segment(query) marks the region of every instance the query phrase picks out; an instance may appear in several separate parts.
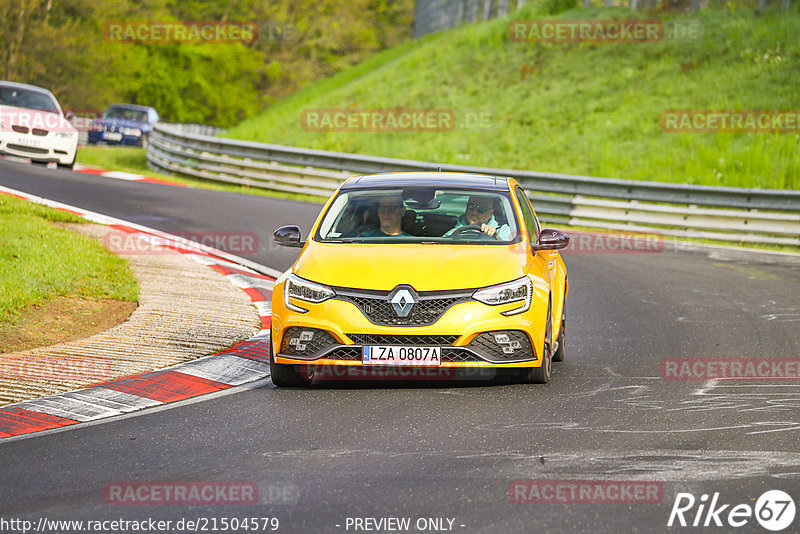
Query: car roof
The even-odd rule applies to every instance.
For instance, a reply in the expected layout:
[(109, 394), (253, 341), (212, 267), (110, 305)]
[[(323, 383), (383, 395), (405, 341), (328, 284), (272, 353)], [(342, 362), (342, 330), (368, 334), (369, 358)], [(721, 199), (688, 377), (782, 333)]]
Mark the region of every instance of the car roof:
[(342, 190), (375, 188), (384, 187), (423, 187), (427, 186), (498, 190), (509, 191), (508, 178), (480, 174), (445, 172), (401, 172), (399, 173), (390, 173), (356, 176), (350, 179), (342, 186)]
[(108, 107), (110, 108), (125, 108), (137, 110), (142, 111), (146, 111), (154, 108), (147, 106), (137, 105), (133, 104), (129, 104), (117, 103), (118, 104), (113, 104)]
[(37, 86), (16, 82), (0, 80), (0, 85), (13, 88), (23, 89), (30, 90), (46, 94), (50, 96), (54, 95), (48, 90), (44, 88)]

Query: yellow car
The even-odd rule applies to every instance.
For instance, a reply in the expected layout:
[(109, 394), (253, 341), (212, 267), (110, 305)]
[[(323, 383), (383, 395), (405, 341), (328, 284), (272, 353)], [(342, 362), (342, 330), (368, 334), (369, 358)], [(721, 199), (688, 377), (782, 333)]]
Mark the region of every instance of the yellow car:
[(306, 386), (316, 378), (346, 378), (367, 370), (396, 369), (396, 378), (433, 377), (464, 370), (494, 373), (502, 369), (526, 382), (547, 383), (551, 376), (551, 362), (563, 360), (566, 322), (565, 301), (568, 289), (566, 268), (557, 250), (569, 245), (569, 235), (558, 230), (541, 229), (533, 207), (520, 184), (510, 178), (461, 173), (419, 172), (356, 176), (346, 181), (324, 206), (307, 241), (301, 241), (299, 226), (285, 226), (275, 231), (274, 239), (278, 245), (303, 248), (293, 266), (276, 280), (273, 291), (271, 326), (271, 376), (275, 386)]

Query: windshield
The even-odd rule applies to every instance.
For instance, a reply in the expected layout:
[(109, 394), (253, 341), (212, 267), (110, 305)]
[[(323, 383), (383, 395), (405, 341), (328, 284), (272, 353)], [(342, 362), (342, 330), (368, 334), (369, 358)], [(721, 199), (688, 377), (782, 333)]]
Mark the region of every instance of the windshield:
[(0, 105), (5, 105), (22, 108), (38, 110), (53, 113), (59, 113), (59, 109), (57, 104), (53, 98), (47, 94), (42, 92), (19, 88), (0, 85)]
[(509, 243), (519, 240), (518, 224), (509, 193), (469, 189), (423, 188), (396, 188), (342, 191), (331, 204), (318, 229), (315, 240), (323, 242), (382, 242), (464, 244), (488, 244)]
[(147, 115), (146, 111), (136, 109), (117, 107), (109, 108), (104, 115), (105, 118), (130, 120), (140, 122), (147, 122)]

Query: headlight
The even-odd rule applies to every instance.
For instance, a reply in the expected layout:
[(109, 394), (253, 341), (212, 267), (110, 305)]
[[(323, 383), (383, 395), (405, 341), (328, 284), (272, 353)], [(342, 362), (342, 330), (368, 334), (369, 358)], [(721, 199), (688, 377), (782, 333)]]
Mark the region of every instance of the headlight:
[(125, 135), (132, 136), (141, 136), (141, 130), (137, 128), (124, 128), (123, 130), (123, 134)]
[(284, 285), (284, 303), (287, 308), (293, 311), (304, 313), (309, 310), (291, 304), (290, 298), (301, 300), (314, 303), (320, 303), (335, 296), (335, 292), (330, 288), (301, 278), (294, 275), (289, 275)]
[(526, 276), (511, 282), (501, 284), (477, 290), (472, 297), (476, 300), (491, 306), (515, 302), (523, 302), (522, 306), (501, 313), (505, 316), (518, 314), (526, 311), (530, 308), (533, 288), (531, 280)]
[(76, 134), (73, 132), (56, 132), (55, 131), (54, 136), (58, 138), (70, 138), (74, 136)]

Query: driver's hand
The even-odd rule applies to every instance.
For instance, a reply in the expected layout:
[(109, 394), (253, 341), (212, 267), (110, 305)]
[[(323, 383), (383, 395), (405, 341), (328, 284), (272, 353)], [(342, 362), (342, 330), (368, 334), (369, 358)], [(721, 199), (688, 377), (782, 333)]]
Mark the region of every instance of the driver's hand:
[(486, 234), (490, 236), (494, 236), (496, 232), (497, 229), (494, 227), (484, 223), (484, 224), (481, 225), (481, 231)]

